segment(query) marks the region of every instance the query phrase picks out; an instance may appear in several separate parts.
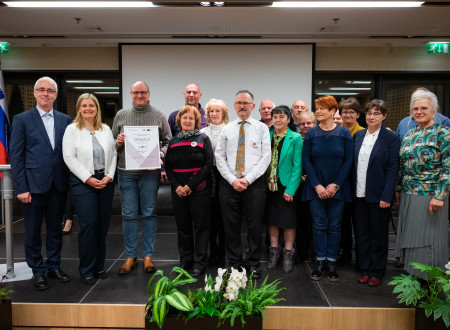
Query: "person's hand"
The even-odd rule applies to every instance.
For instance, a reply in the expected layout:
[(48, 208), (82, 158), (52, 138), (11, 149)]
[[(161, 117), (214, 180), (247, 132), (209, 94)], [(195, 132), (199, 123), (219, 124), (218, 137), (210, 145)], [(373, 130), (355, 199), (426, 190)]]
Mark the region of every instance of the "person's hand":
[(166, 172), (164, 171), (161, 172), (161, 176), (160, 183), (162, 184), (166, 184), (168, 182), (168, 178)]
[(438, 200), (434, 198), (430, 200), (429, 207), (429, 213), (432, 215), (434, 211), (437, 211), (443, 207), (444, 203), (443, 201)]
[(386, 208), (390, 207), (390, 203), (382, 201), (380, 201), (379, 206), (381, 208)]
[(315, 188), (316, 192), (318, 195), (320, 199), (327, 199), (329, 195), (327, 194), (329, 194), (326, 190), (322, 185), (317, 185)]
[(240, 178), (240, 180), (243, 185), (243, 187), (244, 185), (246, 190), (250, 184), (249, 184), (248, 180), (244, 177), (242, 178)]
[(98, 189), (100, 188), (97, 188), (100, 184), (101, 181), (93, 177), (90, 177), (84, 182), (88, 185), (94, 188)]
[(235, 179), (232, 183), (233, 188), (237, 191), (240, 192), (244, 191), (247, 187), (248, 186), (244, 186), (246, 185), (242, 183), (241, 179), (237, 179), (239, 178)]
[(124, 144), (125, 139), (125, 135), (124, 133), (120, 133), (117, 137), (117, 138), (116, 142), (118, 147), (122, 147)]
[(334, 183), (329, 184), (326, 188), (326, 190), (328, 194), (328, 198), (332, 198), (337, 192), (336, 188)]
[(179, 186), (175, 189), (177, 190), (175, 191), (177, 195), (181, 198), (181, 197), (185, 197), (187, 196), (185, 190), (184, 191), (183, 187)]
[(108, 183), (112, 181), (112, 179), (108, 176), (104, 176), (97, 186), (94, 188), (99, 189), (104, 189)]
[(183, 187), (182, 188), (185, 192), (187, 196), (191, 194), (192, 190), (190, 189), (188, 185), (186, 185)]
[(284, 198), (286, 202), (293, 202), (293, 196), (286, 193), (284, 193), (283, 195), (283, 199)]
[(394, 206), (398, 206), (400, 202), (400, 192), (397, 192), (395, 193)]
[(24, 192), (26, 193), (18, 194), (17, 197), (22, 203), (31, 203), (32, 197), (31, 198), (31, 193), (29, 192)]

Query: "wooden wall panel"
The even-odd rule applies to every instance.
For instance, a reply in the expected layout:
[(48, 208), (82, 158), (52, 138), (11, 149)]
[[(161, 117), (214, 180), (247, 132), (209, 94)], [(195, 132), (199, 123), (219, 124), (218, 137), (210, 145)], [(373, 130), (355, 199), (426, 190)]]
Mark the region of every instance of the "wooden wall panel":
[(12, 322), (14, 326), (26, 326), (59, 327), (63, 326), (70, 327), (78, 327), (79, 319), (78, 311), (79, 309), (79, 304), (60, 304), (38, 303), (12, 303), (12, 314), (13, 319)]
[(332, 320), (332, 309), (327, 307), (320, 308), (306, 307), (270, 307), (265, 310), (266, 318), (263, 322), (263, 329), (284, 329), (307, 330), (331, 330)]
[(359, 330), (363, 329), (378, 330), (414, 330), (415, 313), (415, 309), (401, 308), (337, 308), (333, 308), (333, 325), (332, 330)]
[(111, 305), (79, 304), (79, 311), (80, 318), (79, 323), (79, 327), (100, 327), (123, 328), (145, 328), (145, 305), (115, 304)]

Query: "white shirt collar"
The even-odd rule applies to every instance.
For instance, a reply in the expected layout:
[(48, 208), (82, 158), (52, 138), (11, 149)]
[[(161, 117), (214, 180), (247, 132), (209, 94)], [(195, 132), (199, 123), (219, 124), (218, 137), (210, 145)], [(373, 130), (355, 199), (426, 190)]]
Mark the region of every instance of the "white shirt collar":
[(381, 129), (381, 126), (378, 130), (373, 133), (369, 133), (369, 130), (367, 129), (365, 136), (369, 136), (376, 137), (378, 136)]
[(41, 117), (42, 117), (48, 113), (50, 116), (54, 117), (53, 112), (53, 108), (48, 112), (46, 112), (38, 107), (37, 105), (36, 107), (37, 109)]

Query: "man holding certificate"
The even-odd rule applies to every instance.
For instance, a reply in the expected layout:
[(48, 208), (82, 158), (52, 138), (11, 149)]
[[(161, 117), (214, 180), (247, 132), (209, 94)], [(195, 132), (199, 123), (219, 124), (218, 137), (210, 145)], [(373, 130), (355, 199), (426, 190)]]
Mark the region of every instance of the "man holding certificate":
[(114, 120), (112, 131), (117, 143), (118, 163), (118, 180), (121, 199), (124, 239), (127, 256), (126, 261), (119, 270), (119, 274), (127, 274), (137, 266), (137, 249), (139, 225), (138, 220), (138, 206), (140, 203), (143, 222), (143, 244), (144, 272), (150, 273), (156, 270), (152, 257), (154, 250), (154, 243), (157, 226), (156, 201), (161, 174), (160, 161), (165, 155), (171, 135), (170, 129), (165, 114), (149, 104), (150, 92), (147, 84), (142, 81), (137, 81), (132, 85), (130, 93), (132, 100), (132, 106), (119, 111)]

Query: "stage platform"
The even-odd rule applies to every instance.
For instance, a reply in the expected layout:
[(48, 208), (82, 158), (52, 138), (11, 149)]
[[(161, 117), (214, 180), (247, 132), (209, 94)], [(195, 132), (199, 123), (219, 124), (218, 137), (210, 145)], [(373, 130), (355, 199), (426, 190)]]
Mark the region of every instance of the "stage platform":
[[(78, 249), (77, 234), (78, 228), (76, 218), (72, 233), (63, 237), (62, 263), (60, 267), (72, 277), (72, 281), (68, 283), (59, 283), (54, 280), (49, 280), (49, 289), (44, 291), (36, 291), (33, 287), (31, 279), (8, 282), (10, 288), (15, 291), (11, 296), (13, 303), (13, 325), (15, 329), (144, 329), (144, 310), (147, 300), (146, 285), (151, 275), (143, 272), (142, 257), (138, 268), (127, 275), (118, 275), (118, 270), (126, 258), (123, 241), (121, 218), (118, 214), (120, 209), (120, 201), (117, 195), (114, 204), (114, 211), (107, 239), (107, 252), (105, 268), (109, 278), (99, 281), (93, 287), (83, 284), (78, 273)], [(282, 277), (282, 287), (286, 288), (280, 296), (286, 300), (266, 310), (267, 318), (263, 323), (263, 329), (311, 329), (315, 330), (358, 329), (380, 329), (410, 330), (414, 329), (414, 309), (398, 305), (392, 293), (392, 287), (386, 284), (392, 276), (400, 274), (401, 270), (394, 267), (392, 249), (385, 279), (380, 287), (374, 288), (356, 283), (356, 279), (359, 274), (353, 270), (353, 264), (338, 268), (340, 282), (330, 283), (326, 277), (317, 282), (311, 280), (309, 276), (312, 265), (310, 261), (295, 265), (293, 272), (285, 275), (280, 268), (270, 271), (265, 270), (267, 257), (263, 256), (262, 269), (262, 277), (269, 275), (269, 281)], [(158, 228), (154, 258), (156, 266), (167, 275), (174, 266), (178, 265), (176, 227), (174, 217), (170, 214), (172, 209), (168, 187), (162, 187), (158, 199)], [(23, 245), (24, 229), (23, 221), (19, 220), (14, 223), (14, 254), (16, 263), (24, 262), (24, 249)], [(0, 229), (0, 264), (5, 264), (5, 236), (4, 229)], [(395, 237), (392, 233), (389, 246), (394, 246)], [(214, 277), (217, 273), (214, 267), (208, 270)], [(202, 278), (193, 287), (204, 285)]]

